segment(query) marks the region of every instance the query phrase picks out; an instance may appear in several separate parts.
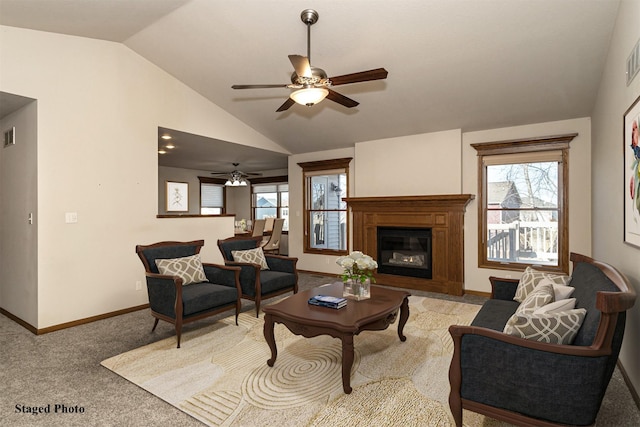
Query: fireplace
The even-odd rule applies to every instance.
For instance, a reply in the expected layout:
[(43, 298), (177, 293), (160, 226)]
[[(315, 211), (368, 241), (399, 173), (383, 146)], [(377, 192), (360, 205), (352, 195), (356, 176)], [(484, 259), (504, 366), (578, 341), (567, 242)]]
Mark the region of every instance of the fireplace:
[[(363, 197), (344, 198), (351, 210), (353, 219), (352, 240), (353, 250), (359, 250), (377, 258), (379, 267), (374, 275), (377, 284), (457, 295), (463, 295), (464, 279), (464, 215), (466, 206), (475, 196), (468, 194), (451, 194), (447, 195)], [(395, 233), (388, 248), (380, 248), (378, 233), (382, 229)], [(426, 236), (417, 235), (417, 230), (426, 230), (430, 238), (428, 244)], [(418, 265), (423, 262), (422, 257), (428, 269)]]
[(378, 273), (432, 279), (431, 261), (431, 244), (432, 232), (431, 228), (378, 227), (377, 228), (377, 247)]

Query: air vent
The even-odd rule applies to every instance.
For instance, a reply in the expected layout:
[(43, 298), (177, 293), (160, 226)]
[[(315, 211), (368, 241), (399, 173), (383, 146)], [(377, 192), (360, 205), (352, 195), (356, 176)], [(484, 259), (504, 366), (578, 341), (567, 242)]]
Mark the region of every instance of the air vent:
[(627, 60), (627, 69), (626, 73), (627, 79), (627, 87), (637, 74), (640, 69), (640, 38), (636, 43), (631, 52)]

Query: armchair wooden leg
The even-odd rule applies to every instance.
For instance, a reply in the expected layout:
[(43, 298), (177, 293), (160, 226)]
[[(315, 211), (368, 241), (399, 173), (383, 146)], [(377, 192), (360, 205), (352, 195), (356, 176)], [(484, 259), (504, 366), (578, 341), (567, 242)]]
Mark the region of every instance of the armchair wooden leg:
[(182, 324), (181, 320), (177, 320), (175, 326), (176, 333), (177, 337), (177, 348), (180, 348), (181, 334)]
[(259, 317), (259, 313), (261, 300), (260, 295), (257, 295), (255, 299), (256, 311), (256, 317)]
[(159, 322), (159, 318), (155, 318), (155, 320), (152, 330), (152, 332), (155, 331), (156, 328)]

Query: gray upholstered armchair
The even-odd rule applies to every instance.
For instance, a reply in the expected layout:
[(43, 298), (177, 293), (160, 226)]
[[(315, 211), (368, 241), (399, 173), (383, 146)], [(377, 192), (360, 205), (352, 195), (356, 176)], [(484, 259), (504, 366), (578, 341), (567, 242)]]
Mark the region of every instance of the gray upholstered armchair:
[(161, 242), (149, 245), (136, 245), (136, 251), (145, 268), (148, 294), (151, 312), (155, 319), (153, 331), (161, 319), (175, 325), (177, 340), (177, 347), (180, 348), (182, 325), (191, 322), (229, 310), (235, 310), (236, 324), (241, 306), (240, 275), (240, 268), (200, 262), (199, 253), (204, 244), (203, 240), (187, 242)]
[[(297, 294), (298, 288), (298, 274), (296, 266), (298, 259), (279, 255), (264, 255), (260, 246), (261, 237), (244, 239), (232, 238), (217, 241), (218, 245), (227, 266), (241, 267), (240, 282), (243, 298), (255, 301), (257, 318), (260, 309), (261, 301), (290, 291)], [(264, 257), (265, 265), (260, 266), (260, 260), (240, 261), (233, 255), (233, 251), (249, 251), (257, 249)]]
[(575, 288), (571, 296), (576, 298), (576, 307), (587, 311), (571, 344), (556, 344), (505, 334), (503, 328), (520, 304), (513, 300), (519, 280), (490, 278), (493, 287), (492, 298), (485, 303), (470, 326), (455, 325), (448, 328), (454, 342), (454, 352), (449, 373), (451, 389), (449, 400), (450, 407), (457, 426), (462, 426), (462, 412), (466, 409), (517, 425), (530, 426), (571, 425), (592, 425), (595, 421), (605, 392), (615, 367), (624, 334), (626, 311), (634, 305), (636, 295), (627, 278), (609, 265), (572, 252), (573, 271), (569, 285)]

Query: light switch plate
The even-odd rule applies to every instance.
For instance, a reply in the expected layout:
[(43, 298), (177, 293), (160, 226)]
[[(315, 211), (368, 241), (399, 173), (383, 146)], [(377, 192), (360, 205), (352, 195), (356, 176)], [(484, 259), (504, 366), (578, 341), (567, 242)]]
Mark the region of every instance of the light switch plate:
[(65, 222), (68, 223), (77, 223), (78, 221), (78, 219), (77, 212), (66, 212), (65, 215)]

